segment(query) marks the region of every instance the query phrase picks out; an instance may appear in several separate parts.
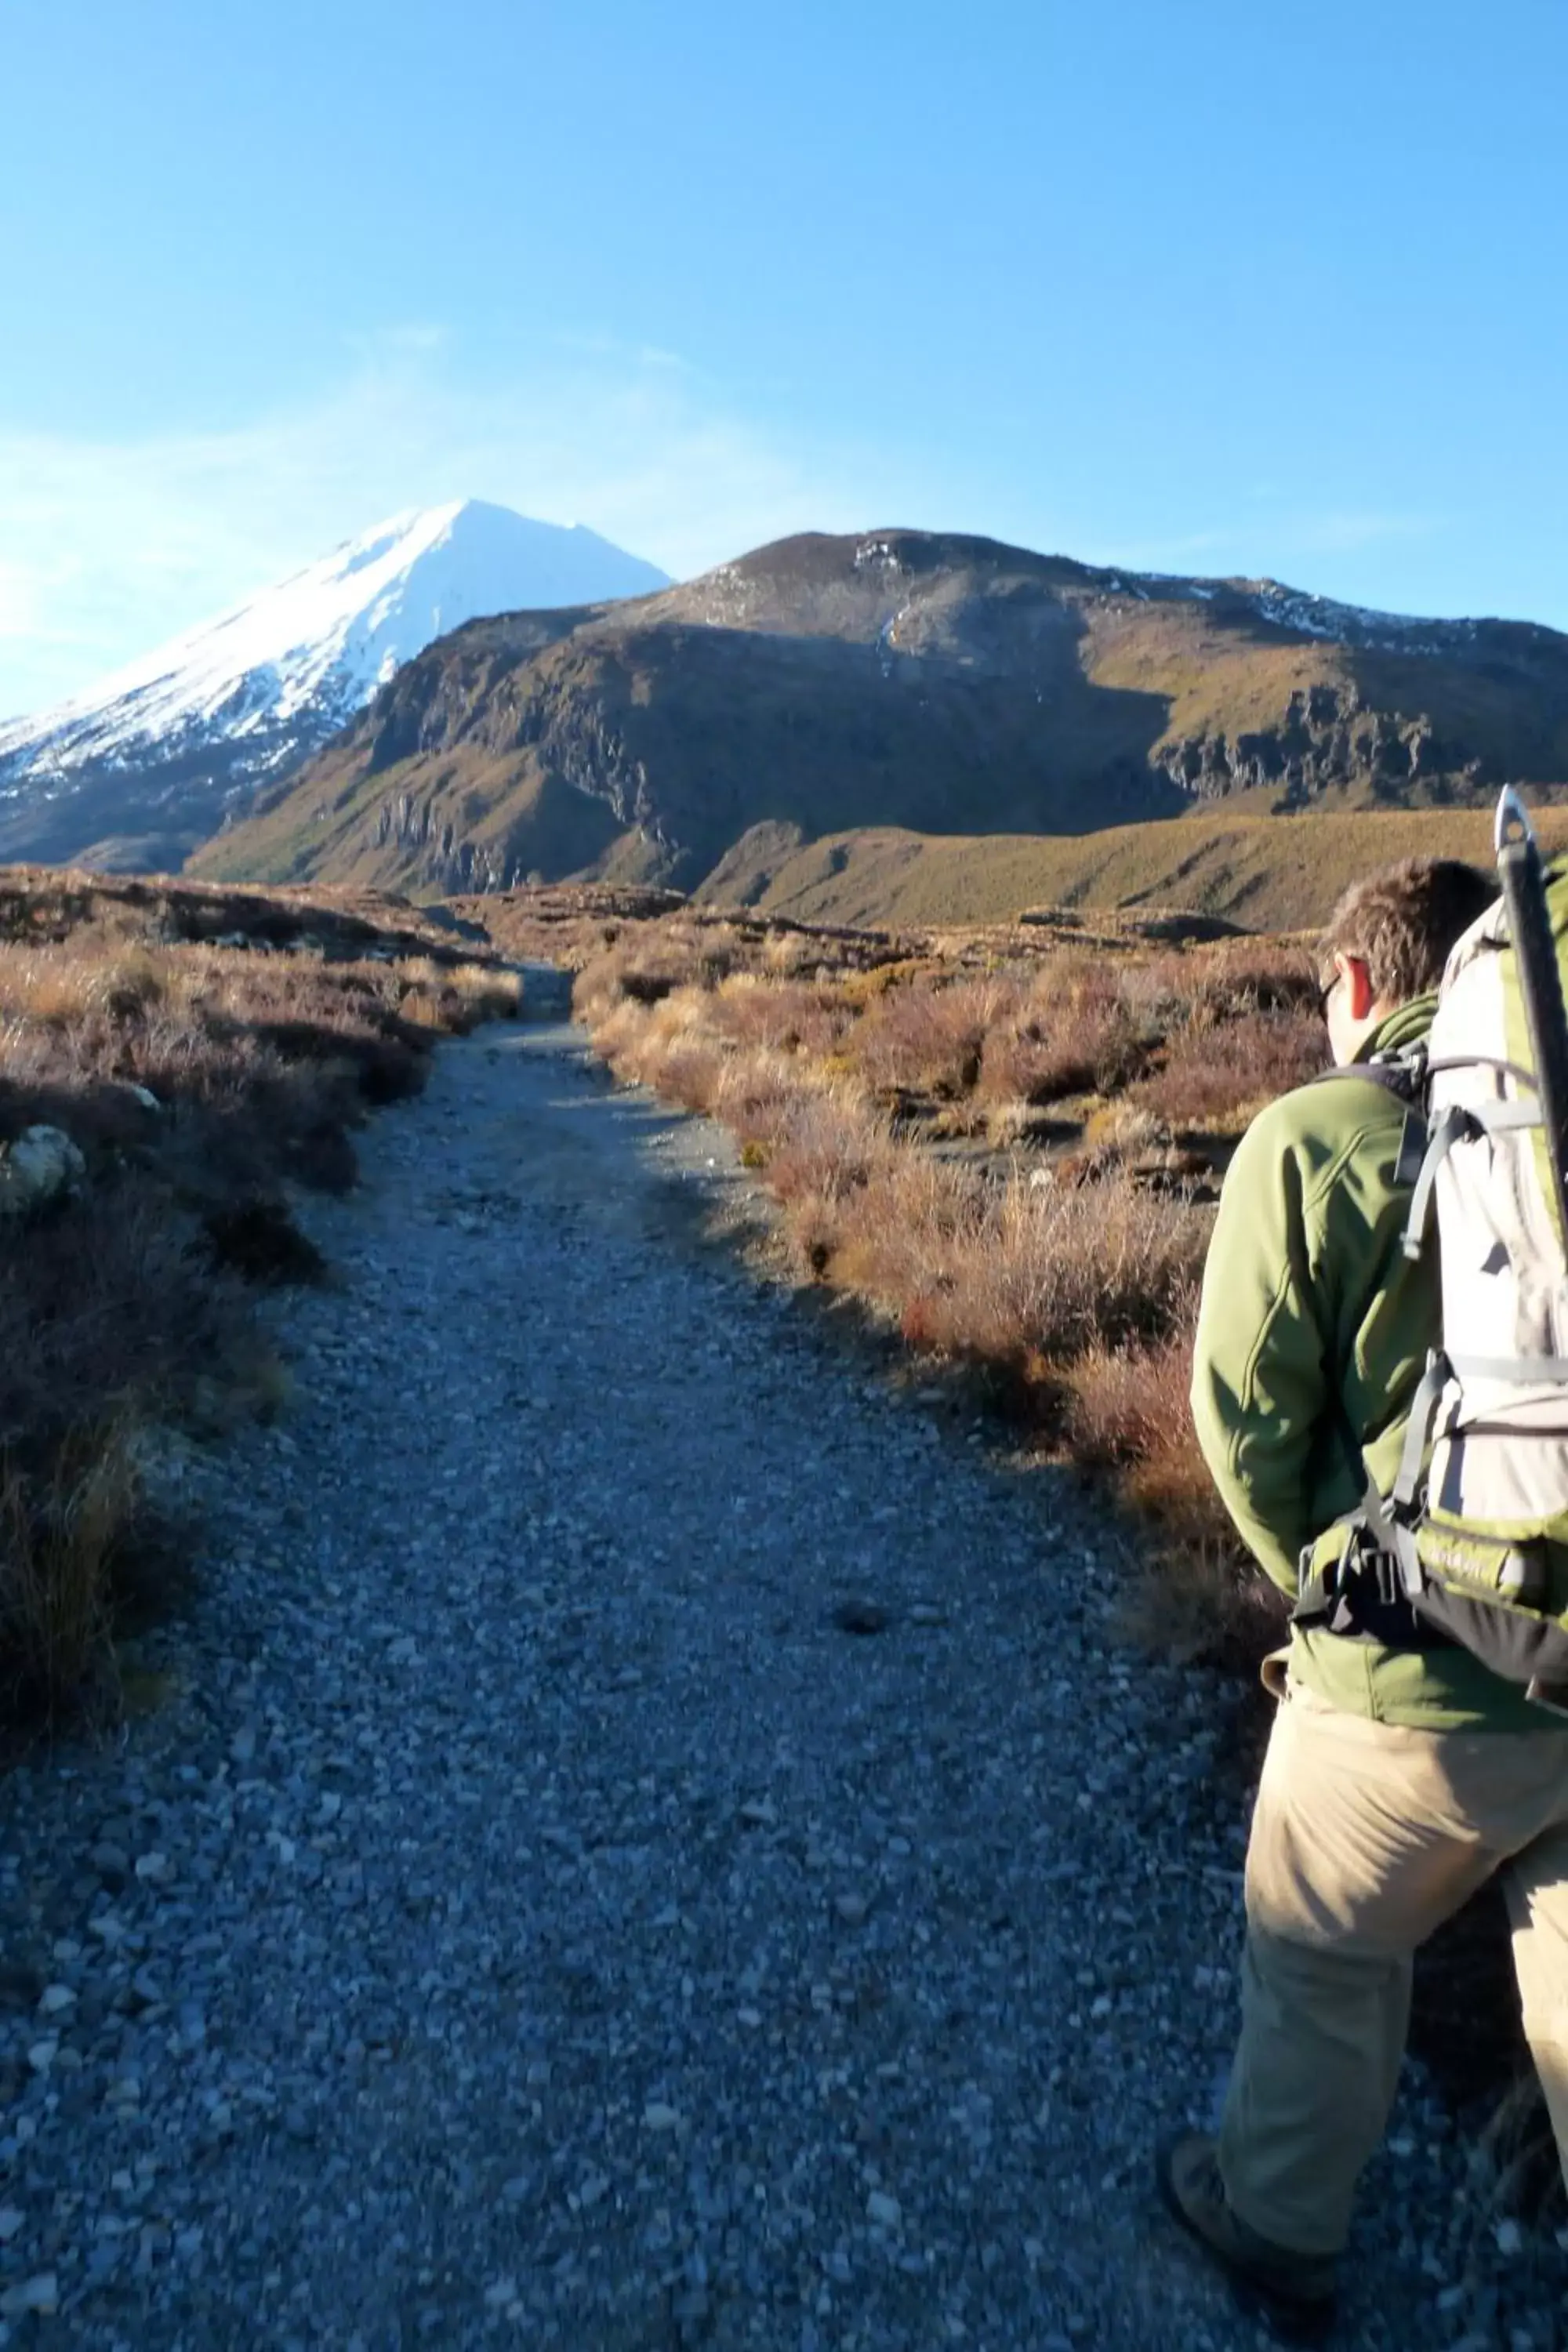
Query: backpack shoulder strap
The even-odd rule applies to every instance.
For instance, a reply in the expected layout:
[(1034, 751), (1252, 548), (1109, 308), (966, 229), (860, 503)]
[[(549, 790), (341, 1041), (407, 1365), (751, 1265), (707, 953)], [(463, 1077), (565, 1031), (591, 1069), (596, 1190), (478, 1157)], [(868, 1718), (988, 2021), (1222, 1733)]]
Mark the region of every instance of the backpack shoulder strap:
[(1423, 1040), (1406, 1047), (1327, 1069), (1307, 1083), (1317, 1085), (1356, 1079), (1376, 1084), (1410, 1107), (1424, 1100), (1428, 1058), (1426, 1043)]
[(1394, 1183), (1408, 1190), (1415, 1185), (1427, 1155), (1427, 1132), (1424, 1111), (1427, 1073), (1427, 1047), (1424, 1039), (1404, 1049), (1327, 1069), (1307, 1083), (1316, 1085), (1349, 1080), (1368, 1081), (1379, 1087), (1405, 1106), (1405, 1115), (1394, 1171)]

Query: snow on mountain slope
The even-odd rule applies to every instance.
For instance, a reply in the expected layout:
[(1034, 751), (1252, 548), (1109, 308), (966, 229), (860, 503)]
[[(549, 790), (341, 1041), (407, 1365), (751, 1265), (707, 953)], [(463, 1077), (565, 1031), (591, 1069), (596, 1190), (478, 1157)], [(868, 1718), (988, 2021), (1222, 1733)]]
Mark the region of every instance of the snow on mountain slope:
[(108, 837), (163, 852), (217, 829), (237, 791), (287, 772), (351, 718), (403, 662), (468, 619), (499, 612), (572, 606), (647, 593), (668, 585), (666, 575), (583, 527), (547, 525), (485, 502), (472, 500), (397, 515), (215, 620), (188, 631), (51, 710), (0, 725), (0, 856), (77, 857)]
[(84, 695), (36, 718), (0, 725), (0, 760), (26, 751), (53, 768), (70, 764), (73, 755), (126, 752), (186, 726), (216, 726), (229, 738), (260, 734), (328, 698), (346, 713), (359, 707), (397, 666), (437, 636), (476, 616), (505, 610), (544, 609), (648, 593), (668, 584), (666, 575), (585, 530), (535, 522), (492, 505), (469, 501), (395, 517), (225, 614), (185, 634), (109, 676)]

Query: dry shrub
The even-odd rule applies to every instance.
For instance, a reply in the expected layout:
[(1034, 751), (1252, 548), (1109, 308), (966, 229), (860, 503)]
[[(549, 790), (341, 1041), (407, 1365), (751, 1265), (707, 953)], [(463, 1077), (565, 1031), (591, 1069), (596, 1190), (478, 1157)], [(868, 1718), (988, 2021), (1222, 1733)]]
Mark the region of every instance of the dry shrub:
[(936, 1266), (941, 1278), (921, 1303), (929, 1343), (952, 1352), (1016, 1365), (1033, 1356), (1067, 1363), (1095, 1343), (1163, 1331), (1179, 1313), (1199, 1272), (1207, 1239), (1207, 1221), (1197, 1209), (1142, 1192), (1124, 1175), (1073, 1189), (1011, 1181), (942, 1242)]
[(714, 1033), (741, 1052), (768, 1051), (820, 1061), (835, 1054), (855, 1016), (855, 1009), (833, 988), (794, 982), (766, 982), (751, 974), (739, 974), (727, 981), (715, 995), (709, 1015)]
[(694, 983), (676, 987), (651, 1004), (625, 995), (597, 1020), (593, 1032), (594, 1047), (621, 1078), (647, 1086), (687, 1109), (700, 1113), (713, 1112), (732, 1065), (710, 1024), (713, 997)]
[(131, 1457), (135, 1431), (151, 1420), (178, 1417), (225, 1378), (247, 1375), (256, 1350), (236, 1294), (211, 1279), (171, 1215), (166, 1192), (147, 1175), (99, 1185), (81, 1202), (26, 1226), (0, 1228), (0, 1702), (13, 1710), (37, 1706), (52, 1714), (73, 1705), (103, 1673), (117, 1599), (116, 1574), (135, 1526), (138, 1495)]
[(1124, 1490), (1173, 1532), (1206, 1538), (1223, 1533), (1226, 1525), (1198, 1446), (1189, 1405), (1196, 1300), (1190, 1294), (1173, 1303), (1177, 1327), (1156, 1340), (1133, 1339), (1116, 1346), (1096, 1339), (1070, 1365), (1063, 1433), (1074, 1458), (1087, 1466), (1117, 1470), (1122, 1476)]
[(710, 1045), (709, 1002), (700, 988), (688, 984), (674, 988), (650, 1005), (634, 998), (622, 997), (597, 1023), (593, 1032), (595, 1046), (618, 1073), (657, 1088), (660, 1072), (674, 1048)]
[(1203, 977), (1194, 956), (1169, 950), (1128, 960), (1119, 968), (1117, 994), (1121, 1003), (1142, 1032), (1156, 1039), (1192, 1018), (1194, 1001), (1204, 987)]
[[(962, 1276), (956, 1261), (977, 1220), (984, 1215), (987, 1187), (974, 1170), (905, 1149), (856, 1199), (845, 1221), (833, 1278), (874, 1301), (897, 1319), (907, 1343), (926, 1352), (942, 1349), (951, 1344), (944, 1319), (948, 1302)], [(927, 1319), (926, 1307), (936, 1301), (937, 1316)]]
[(905, 989), (886, 991), (864, 1013), (850, 1035), (847, 1050), (855, 1068), (875, 1095), (913, 1092), (951, 1099), (972, 1092), (979, 1079), (987, 1035), (1016, 1003), (1016, 989), (992, 982), (960, 982), (943, 987), (923, 980)]
[(398, 993), (397, 1010), (403, 1021), (448, 1034), (466, 1035), (483, 1023), (521, 1017), (524, 987), (520, 975), (474, 961), (444, 965), (428, 957), (400, 960), (395, 967)]
[(676, 1038), (666, 1047), (649, 1081), (664, 1096), (688, 1110), (706, 1115), (713, 1109), (725, 1065), (718, 1049), (693, 1038)]
[(1321, 1074), (1330, 1060), (1324, 1027), (1316, 1005), (1262, 1011), (1208, 1025), (1194, 1025), (1178, 1032), (1170, 1041), (1161, 1070), (1137, 1087), (1131, 1098), (1133, 1105), (1173, 1128), (1220, 1128), (1238, 1132), (1263, 1104)]
[(328, 1265), (321, 1252), (296, 1225), (285, 1202), (260, 1198), (214, 1207), (205, 1216), (204, 1224), (214, 1265), (251, 1282), (272, 1285), (320, 1283), (325, 1279)]
[(623, 1001), (651, 1007), (682, 988), (713, 989), (732, 972), (756, 962), (763, 940), (750, 946), (731, 926), (683, 916), (654, 923), (628, 925), (580, 971), (574, 984), (574, 1016), (593, 1029)]
[(13, 1715), (34, 1704), (50, 1714), (89, 1699), (104, 1669), (114, 1623), (114, 1571), (134, 1528), (140, 1491), (131, 1450), (121, 1426), (83, 1422), (69, 1429), (39, 1479), (0, 1453), (0, 1693)]
[(1165, 1534), (1156, 1526), (1127, 1562), (1120, 1596), (1121, 1622), (1129, 1639), (1142, 1648), (1184, 1664), (1205, 1663), (1253, 1680), (1268, 1652), (1282, 1645), (1289, 1637), (1289, 1605), (1228, 1530), (1209, 1536)]
[(1084, 1123), (1083, 1145), (1097, 1170), (1105, 1170), (1115, 1164), (1134, 1162), (1166, 1150), (1171, 1140), (1169, 1129), (1142, 1105), (1122, 1099), (1100, 1105)]
[(798, 978), (819, 969), (823, 960), (823, 945), (809, 932), (781, 930), (769, 937), (763, 949), (762, 968), (768, 975), (780, 979)]
[(1077, 958), (1063, 958), (1059, 973), (1053, 967), (986, 1036), (978, 1087), (984, 1098), (995, 1102), (1019, 1102), (1042, 1107), (1081, 1093), (1109, 1094), (1130, 1083), (1147, 1065), (1152, 1037), (1147, 1024), (1125, 1001), (1121, 977), (1100, 965), (1084, 968)]
[(163, 950), (128, 971), (122, 961), (94, 967), (90, 934), (77, 934), (64, 945), (30, 952), (0, 946), (0, 1003), (8, 1099), (20, 1123), (43, 1113), (29, 1098), (47, 1095), (57, 1117), (62, 1097), (83, 1099), (89, 1144), (106, 1087), (143, 1087), (182, 1117), (235, 1122), (248, 1106), (247, 1146), (266, 1172), (286, 1172), (289, 1138), (298, 1130), (356, 1124), (364, 1107), (415, 1094), (424, 1083), (433, 1033), (403, 1021), (397, 1009), (398, 982), (383, 962), (325, 962), (314, 956), (264, 955), (196, 946)]
[(254, 1376), (260, 1351), (226, 1266), (259, 1280), (319, 1278), (322, 1261), (290, 1219), (285, 1180), (347, 1186), (355, 1175), (351, 1133), (372, 1106), (418, 1091), (437, 1033), (517, 1006), (516, 982), (500, 968), (446, 951), (408, 908), (385, 928), (344, 908), (248, 893), (13, 871), (0, 876), (0, 1143), (38, 1122), (64, 1128), (88, 1160), (84, 1198), (0, 1227), (0, 1697), (57, 1710), (104, 1673), (138, 1498), (132, 1465), (142, 1430), (173, 1418), (216, 1429), (231, 1398), (266, 1403)]
[(815, 1279), (826, 1278), (843, 1246), (847, 1234), (863, 1221), (865, 1199), (896, 1163), (897, 1149), (885, 1123), (851, 1095), (840, 1091), (803, 1091), (783, 1110), (766, 1155), (766, 1182), (782, 1207), (784, 1233), (797, 1264)]
[(245, 1326), (237, 1296), (207, 1276), (192, 1248), (192, 1232), (171, 1214), (168, 1192), (154, 1172), (142, 1171), (93, 1186), (81, 1202), (29, 1223), (0, 1226), (0, 1446), (13, 1462), (36, 1468), (81, 1421), (98, 1425), (177, 1406), (192, 1377), (218, 1370), (240, 1340)]
[(782, 1121), (773, 1137), (769, 1172), (770, 1190), (787, 1205), (805, 1196), (838, 1202), (867, 1188), (876, 1176), (888, 1177), (896, 1164), (898, 1149), (884, 1120), (844, 1092), (815, 1091), (802, 1095)]
[(1186, 984), (1177, 992), (1186, 996), (1195, 1017), (1247, 1018), (1258, 1013), (1315, 1010), (1318, 1004), (1317, 964), (1311, 950), (1300, 942), (1243, 939), (1198, 950), (1189, 961)]
[(1185, 1660), (1205, 1658), (1248, 1671), (1285, 1635), (1286, 1603), (1236, 1539), (1200, 1453), (1189, 1407), (1196, 1301), (1191, 1297), (1178, 1307), (1176, 1327), (1159, 1340), (1091, 1345), (1065, 1372), (1064, 1440), (1070, 1455), (1082, 1468), (1109, 1474), (1121, 1497), (1140, 1514), (1151, 1534), (1132, 1569), (1123, 1608), (1129, 1627), (1144, 1645)]
[(711, 1108), (745, 1149), (767, 1154), (775, 1144), (807, 1092), (815, 1091), (812, 1079), (794, 1056), (763, 1048), (731, 1056), (721, 1071)]

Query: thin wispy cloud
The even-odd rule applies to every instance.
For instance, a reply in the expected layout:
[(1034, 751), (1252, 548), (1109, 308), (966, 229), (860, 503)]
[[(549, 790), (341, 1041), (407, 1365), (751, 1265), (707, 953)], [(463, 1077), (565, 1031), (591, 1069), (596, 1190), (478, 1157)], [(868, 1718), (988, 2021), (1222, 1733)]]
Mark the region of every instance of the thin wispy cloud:
[[(1270, 512), (1169, 537), (1118, 544), (1112, 560), (1138, 569), (1235, 576), (1285, 575), (1326, 556), (1351, 554), (1429, 537), (1442, 529), (1436, 517), (1376, 510), (1283, 511), (1277, 508)], [(1312, 581), (1303, 577), (1291, 584), (1311, 587)]]
[(356, 348), (345, 374), (313, 399), (222, 430), (112, 443), (0, 429), (0, 714), (41, 708), (398, 509), (480, 495), (549, 521), (580, 521), (682, 577), (765, 540), (805, 527), (852, 528), (866, 518), (868, 489), (858, 465), (813, 465), (733, 411), (718, 390), (662, 352), (560, 351), (526, 375), (478, 386), (458, 380), (441, 328), (413, 323)]
[(1310, 552), (1336, 553), (1382, 546), (1394, 541), (1417, 540), (1429, 535), (1440, 528), (1435, 517), (1373, 511), (1348, 511), (1325, 514), (1301, 525), (1299, 534), (1300, 544)]

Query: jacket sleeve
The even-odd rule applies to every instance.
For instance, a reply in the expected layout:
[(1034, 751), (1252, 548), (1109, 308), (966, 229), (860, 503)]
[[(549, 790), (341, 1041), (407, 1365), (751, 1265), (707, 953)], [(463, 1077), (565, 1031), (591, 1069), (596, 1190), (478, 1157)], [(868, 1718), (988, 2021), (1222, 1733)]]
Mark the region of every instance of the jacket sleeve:
[(1226, 1509), (1246, 1544), (1269, 1578), (1289, 1594), (1298, 1590), (1300, 1549), (1321, 1531), (1313, 1505), (1321, 1498), (1325, 1420), (1336, 1408), (1328, 1386), (1332, 1311), (1316, 1294), (1310, 1240), (1308, 1194), (1315, 1183), (1310, 1157), (1267, 1111), (1243, 1139), (1226, 1177), (1205, 1270), (1195, 1348), (1192, 1403), (1199, 1444)]

